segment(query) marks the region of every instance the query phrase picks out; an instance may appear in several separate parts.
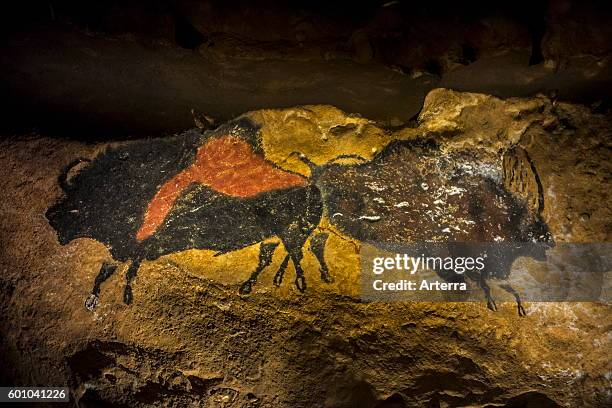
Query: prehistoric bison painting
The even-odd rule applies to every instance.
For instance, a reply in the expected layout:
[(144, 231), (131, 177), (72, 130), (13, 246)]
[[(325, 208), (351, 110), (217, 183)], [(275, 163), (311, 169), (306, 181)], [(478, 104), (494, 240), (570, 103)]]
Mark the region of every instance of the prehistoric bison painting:
[[(328, 233), (317, 229), (323, 216), (342, 233), (353, 239), (375, 243), (456, 242), (552, 242), (548, 229), (540, 218), (541, 204), (534, 209), (526, 200), (509, 192), (504, 186), (503, 173), (526, 167), (537, 180), (537, 172), (524, 160), (505, 160), (509, 165), (500, 170), (480, 162), (469, 152), (445, 155), (434, 142), (422, 141), (398, 141), (390, 143), (370, 160), (351, 154), (342, 154), (324, 163), (315, 163), (298, 151), (287, 157), (308, 164), (310, 175), (289, 171), (266, 159), (258, 125), (245, 116), (209, 131), (191, 130), (172, 137), (131, 142), (108, 148), (91, 160), (77, 159), (70, 163), (58, 177), (65, 196), (45, 213), (63, 245), (77, 238), (91, 238), (103, 243), (109, 250), (115, 262), (103, 262), (85, 306), (91, 310), (98, 304), (101, 284), (115, 272), (118, 262), (128, 262), (123, 301), (128, 304), (133, 300), (132, 283), (142, 261), (189, 249), (214, 250), (217, 256), (260, 243), (258, 265), (239, 290), (243, 295), (250, 292), (259, 275), (271, 262), (273, 254), (281, 244), (286, 254), (273, 280), (279, 286), (290, 261), (296, 272), (295, 285), (302, 293), (308, 288), (301, 262), (306, 243), (319, 262), (321, 280), (331, 281), (328, 265), (334, 259), (325, 259), (325, 247)], [(468, 275), (484, 290), (489, 308), (496, 309), (487, 284), (489, 278), (505, 279), (512, 265), (496, 263), (493, 258), (489, 267), (478, 276)], [(519, 314), (525, 313), (517, 293), (508, 285), (508, 291), (516, 296)], [(526, 151), (516, 150), (506, 152), (507, 157), (526, 156)], [(512, 258), (523, 255), (519, 244)]]

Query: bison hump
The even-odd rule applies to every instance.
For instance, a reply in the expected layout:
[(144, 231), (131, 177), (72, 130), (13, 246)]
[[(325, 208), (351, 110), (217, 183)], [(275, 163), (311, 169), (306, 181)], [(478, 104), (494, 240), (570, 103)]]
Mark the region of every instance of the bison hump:
[(229, 135), (211, 139), (199, 148), (193, 165), (186, 170), (193, 183), (203, 184), (223, 194), (236, 197), (251, 197), (266, 191), (307, 185), (306, 179), (301, 175), (289, 172), (274, 165), (255, 152), (250, 144), (242, 138)]
[(220, 193), (228, 196), (246, 199), (267, 191), (283, 189), (307, 185), (307, 181), (303, 176), (280, 169), (254, 152), (252, 145), (243, 139), (235, 136), (227, 135), (211, 139), (198, 148), (194, 161), (191, 165), (162, 184), (150, 202), (144, 216), (144, 222), (135, 237), (139, 240), (146, 239), (154, 233), (162, 224), (174, 206), (176, 201), (187, 188), (194, 184), (204, 185)]

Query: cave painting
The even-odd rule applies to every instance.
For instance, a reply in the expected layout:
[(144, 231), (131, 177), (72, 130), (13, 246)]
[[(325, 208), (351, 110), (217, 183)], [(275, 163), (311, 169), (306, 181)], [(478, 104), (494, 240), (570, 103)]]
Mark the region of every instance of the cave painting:
[[(93, 309), (98, 303), (102, 283), (116, 271), (118, 262), (129, 262), (123, 296), (125, 304), (133, 302), (132, 283), (142, 261), (190, 249), (215, 250), (215, 257), (259, 243), (258, 265), (239, 289), (242, 294), (249, 293), (261, 272), (271, 263), (273, 254), (281, 244), (286, 254), (272, 279), (279, 286), (290, 261), (295, 268), (295, 286), (302, 293), (308, 288), (301, 264), (305, 243), (318, 261), (320, 278), (325, 282), (332, 281), (324, 251), (329, 234), (318, 228), (324, 215), (338, 231), (352, 239), (376, 243), (449, 242), (550, 241), (550, 234), (536, 211), (530, 211), (522, 201), (508, 192), (498, 180), (475, 170), (469, 155), (443, 155), (435, 144), (411, 141), (390, 143), (369, 161), (351, 154), (341, 154), (325, 163), (315, 164), (298, 151), (290, 155), (308, 165), (311, 174), (307, 177), (284, 169), (266, 159), (261, 145), (260, 128), (249, 119), (244, 117), (203, 133), (197, 128), (169, 138), (130, 142), (109, 148), (91, 160), (78, 159), (68, 165), (58, 178), (65, 196), (45, 213), (61, 244), (83, 237), (92, 238), (106, 245), (115, 261), (103, 263), (86, 303), (87, 309)], [(478, 282), (485, 294), (489, 308), (496, 309), (487, 286), (487, 278), (507, 276), (509, 267), (468, 277)], [(519, 314), (525, 313), (516, 293)]]
[(150, 202), (144, 217), (144, 221), (136, 236), (137, 240), (141, 241), (151, 236), (164, 220), (174, 205), (176, 200), (186, 188), (194, 184), (204, 185), (215, 191), (231, 197), (249, 198), (268, 191), (298, 187), (305, 187), (308, 183), (303, 176), (287, 172), (276, 167), (259, 155), (254, 154), (252, 148), (246, 141), (234, 136), (227, 135), (207, 140), (197, 151), (193, 164), (164, 183)]

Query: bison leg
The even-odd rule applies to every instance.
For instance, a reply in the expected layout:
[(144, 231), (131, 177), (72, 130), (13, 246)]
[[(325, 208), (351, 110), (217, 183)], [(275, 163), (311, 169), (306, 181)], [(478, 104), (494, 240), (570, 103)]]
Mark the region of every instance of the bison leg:
[(288, 250), (290, 256), (295, 268), (296, 272), (296, 278), (295, 283), (297, 288), (300, 292), (304, 292), (307, 288), (306, 281), (303, 270), (300, 263), (303, 256), (302, 252), (301, 247), (289, 247)]
[(314, 254), (318, 261), (320, 265), (320, 270), (321, 280), (327, 283), (331, 283), (332, 279), (329, 273), (328, 267), (325, 261), (324, 254), (325, 245), (328, 238), (329, 234), (325, 233), (319, 233), (313, 237), (310, 243), (310, 251)]
[(136, 276), (141, 260), (139, 259), (133, 259), (125, 275), (126, 279), (126, 283), (124, 289), (124, 294), (123, 299), (125, 304), (131, 304), (133, 299), (132, 288), (131, 286), (132, 282)]
[(500, 287), (515, 297), (517, 303), (517, 307), (519, 316), (523, 317), (526, 316), (526, 312), (523, 306), (518, 292), (509, 284), (503, 284), (498, 286), (500, 286)]
[(287, 254), (284, 259), (274, 277), (273, 280), (274, 285), (279, 286), (281, 285), (284, 275), (285, 270), (288, 265), (290, 259), (290, 255), (288, 254)]
[(275, 250), (280, 243), (274, 242), (276, 243), (270, 243), (264, 244), (263, 242), (260, 246), (259, 258), (259, 262), (257, 268), (251, 275), (248, 280), (243, 283), (239, 290), (239, 293), (244, 295), (250, 293), (252, 289), (252, 285), (256, 283), (259, 275), (271, 262)]
[(104, 262), (101, 267), (99, 272), (95, 279), (91, 294), (89, 296), (86, 300), (85, 305), (86, 308), (91, 311), (95, 309), (99, 302), (99, 297), (101, 284), (113, 275), (117, 268), (117, 265)]
[(490, 288), (484, 276), (482, 276), (479, 280), (479, 285), (484, 292), (487, 300), (487, 306), (490, 310), (495, 311), (497, 311), (497, 307), (492, 297), (490, 292)]

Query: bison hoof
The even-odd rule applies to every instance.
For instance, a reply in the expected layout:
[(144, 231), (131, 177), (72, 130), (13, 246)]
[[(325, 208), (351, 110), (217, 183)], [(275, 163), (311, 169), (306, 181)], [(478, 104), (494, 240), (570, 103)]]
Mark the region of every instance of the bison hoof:
[(282, 282), (283, 278), (283, 273), (280, 273), (280, 271), (277, 273), (276, 273), (273, 279), (273, 282), (275, 286), (280, 286)]
[(98, 306), (99, 302), (99, 297), (96, 295), (92, 293), (88, 297), (85, 302), (85, 306), (87, 310), (92, 311)]
[(123, 297), (124, 303), (128, 305), (132, 303), (133, 299), (132, 289), (131, 286), (127, 286), (126, 284), (124, 291), (124, 295)]
[(518, 312), (519, 316), (524, 317), (526, 316), (526, 312), (524, 308), (521, 304), (518, 304)]
[(245, 281), (241, 286), (239, 290), (239, 293), (242, 295), (246, 295), (250, 293), (251, 293), (252, 288), (252, 284), (251, 281)]
[(326, 283), (332, 283), (333, 281), (333, 279), (327, 270), (321, 270), (321, 280)]
[(495, 311), (497, 311), (497, 307), (495, 303), (492, 299), (491, 299), (487, 301), (487, 306), (490, 310)]
[(298, 290), (303, 293), (306, 289), (307, 288), (306, 281), (304, 276), (298, 276), (296, 279), (295, 283)]

